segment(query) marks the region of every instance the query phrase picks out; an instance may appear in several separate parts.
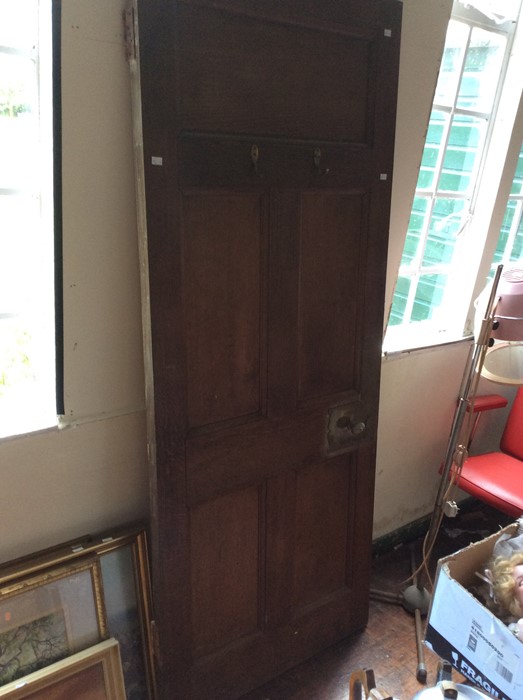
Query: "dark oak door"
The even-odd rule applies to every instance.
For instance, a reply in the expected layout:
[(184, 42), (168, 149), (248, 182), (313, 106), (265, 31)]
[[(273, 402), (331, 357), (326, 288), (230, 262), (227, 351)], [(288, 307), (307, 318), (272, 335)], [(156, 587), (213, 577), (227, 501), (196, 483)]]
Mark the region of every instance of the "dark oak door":
[(151, 320), (151, 488), (153, 512), (153, 583), (159, 643), (159, 688), (163, 700), (231, 700), (305, 658), (366, 625), (367, 617), (381, 345), (400, 27), (399, 1), (281, 0), (139, 0), (138, 5)]

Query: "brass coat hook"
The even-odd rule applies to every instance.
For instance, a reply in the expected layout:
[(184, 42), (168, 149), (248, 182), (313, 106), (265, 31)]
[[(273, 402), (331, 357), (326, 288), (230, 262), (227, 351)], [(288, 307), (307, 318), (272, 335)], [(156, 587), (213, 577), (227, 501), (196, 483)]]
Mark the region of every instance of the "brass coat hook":
[(254, 143), (251, 147), (250, 155), (255, 175), (259, 177), (262, 177), (258, 170), (259, 150), (258, 146)]
[(320, 148), (316, 147), (314, 150), (314, 154), (313, 158), (314, 162), (314, 167), (315, 165), (317, 175), (323, 175), (328, 174), (330, 170), (329, 168), (321, 169), (321, 164), (322, 152)]

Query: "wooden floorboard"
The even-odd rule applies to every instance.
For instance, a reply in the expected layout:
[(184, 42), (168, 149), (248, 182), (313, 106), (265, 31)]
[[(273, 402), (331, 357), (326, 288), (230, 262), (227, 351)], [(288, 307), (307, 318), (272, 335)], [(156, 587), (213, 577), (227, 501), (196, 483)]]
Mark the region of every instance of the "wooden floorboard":
[[(398, 605), (371, 601), (369, 620), (366, 629), (294, 668), (262, 687), (243, 696), (240, 700), (348, 700), (350, 674), (359, 669), (373, 669), (377, 686), (399, 700), (411, 700), (424, 686), (416, 679), (417, 655), (414, 616)], [(438, 559), (489, 535), (511, 521), (505, 516), (479, 505), (445, 523), (440, 533), (430, 570), (434, 573)], [(372, 587), (394, 592), (402, 591), (411, 571), (411, 545), (403, 545), (374, 559)], [(434, 685), (439, 658), (428, 649), (424, 648), (427, 670), (427, 686)], [(419, 540), (414, 545), (416, 555), (422, 545)], [(460, 683), (464, 680), (456, 673), (453, 680)]]

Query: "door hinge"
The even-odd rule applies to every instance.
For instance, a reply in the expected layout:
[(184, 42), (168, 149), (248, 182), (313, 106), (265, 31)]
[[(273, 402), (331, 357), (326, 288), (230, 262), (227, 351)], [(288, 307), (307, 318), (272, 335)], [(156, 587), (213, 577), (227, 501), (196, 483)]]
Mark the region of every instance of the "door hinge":
[(124, 36), (126, 59), (129, 63), (136, 60), (136, 39), (135, 16), (135, 9), (133, 4), (125, 9), (123, 13), (124, 31)]

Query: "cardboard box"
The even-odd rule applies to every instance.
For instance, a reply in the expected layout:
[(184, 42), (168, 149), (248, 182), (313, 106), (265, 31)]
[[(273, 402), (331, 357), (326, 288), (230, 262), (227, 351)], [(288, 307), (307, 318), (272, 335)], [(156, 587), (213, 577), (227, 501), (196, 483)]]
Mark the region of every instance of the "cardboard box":
[(504, 700), (523, 700), (523, 643), (512, 634), (506, 625), (489, 611), (469, 590), (481, 583), (474, 572), (483, 570), (492, 553), (495, 542), (501, 534), (507, 532), (511, 534), (518, 529), (516, 523), (487, 538), (440, 560), (438, 564), (435, 588), (429, 613), (424, 643), (442, 658), (447, 660), (464, 676), (494, 697)]

